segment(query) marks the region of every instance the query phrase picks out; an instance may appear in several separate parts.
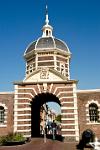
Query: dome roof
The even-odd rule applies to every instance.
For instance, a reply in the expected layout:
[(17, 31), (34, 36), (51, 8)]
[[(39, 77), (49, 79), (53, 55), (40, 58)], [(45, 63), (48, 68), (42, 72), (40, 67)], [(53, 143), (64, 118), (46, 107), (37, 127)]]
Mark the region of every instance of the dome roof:
[(47, 5), (46, 7), (46, 15), (45, 24), (42, 29), (43, 35), (42, 33), (42, 37), (38, 38), (38, 40), (34, 41), (27, 46), (29, 47), (27, 47), (25, 52), (24, 55), (26, 55), (31, 52), (35, 50), (35, 51), (37, 50), (41, 51), (39, 50), (44, 50), (48, 49), (46, 50), (55, 49), (53, 50), (57, 49), (61, 50), (62, 52), (62, 50), (68, 53), (70, 53), (69, 49), (65, 42), (62, 41), (62, 40), (55, 38), (52, 34), (53, 28), (50, 24), (49, 26), (48, 10)]
[(58, 49), (63, 50), (70, 53), (69, 49), (65, 42), (62, 41), (56, 38), (52, 37), (42, 37), (40, 38), (36, 41), (34, 41), (30, 44), (29, 45), (26, 50), (25, 53), (26, 54), (27, 54), (32, 51), (35, 50), (51, 49)]

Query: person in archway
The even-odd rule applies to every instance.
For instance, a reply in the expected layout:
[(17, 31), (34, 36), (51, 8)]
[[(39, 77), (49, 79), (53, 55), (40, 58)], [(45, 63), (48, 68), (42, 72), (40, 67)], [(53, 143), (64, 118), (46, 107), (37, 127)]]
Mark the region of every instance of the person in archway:
[(56, 129), (57, 125), (56, 124), (54, 119), (51, 125), (52, 129), (53, 140), (55, 140), (56, 136)]

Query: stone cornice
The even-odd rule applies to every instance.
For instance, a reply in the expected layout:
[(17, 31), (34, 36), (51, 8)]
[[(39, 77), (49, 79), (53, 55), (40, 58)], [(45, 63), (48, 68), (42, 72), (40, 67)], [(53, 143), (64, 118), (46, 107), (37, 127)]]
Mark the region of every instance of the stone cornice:
[(43, 52), (47, 53), (51, 52), (58, 53), (62, 55), (71, 57), (71, 53), (57, 48), (56, 49), (52, 48), (45, 48), (47, 49), (42, 48), (40, 49), (36, 49), (35, 51), (35, 49), (28, 53), (29, 54), (24, 54), (24, 58), (27, 59), (32, 56), (33, 56), (33, 53), (35, 55), (37, 53), (45, 53)]
[(14, 92), (12, 91), (8, 91), (10, 92), (0, 92), (0, 96), (2, 94), (14, 94)]
[(96, 92), (100, 92), (100, 89), (88, 89), (86, 90), (77, 90), (77, 93), (85, 93)]
[(66, 81), (43, 81), (33, 82), (35, 81), (31, 82), (20, 81), (16, 81), (12, 83), (15, 85), (24, 85), (22, 86), (27, 85), (40, 84), (47, 83), (60, 84), (71, 84), (76, 83), (77, 85), (78, 81), (76, 80), (66, 80), (68, 81), (64, 80)]

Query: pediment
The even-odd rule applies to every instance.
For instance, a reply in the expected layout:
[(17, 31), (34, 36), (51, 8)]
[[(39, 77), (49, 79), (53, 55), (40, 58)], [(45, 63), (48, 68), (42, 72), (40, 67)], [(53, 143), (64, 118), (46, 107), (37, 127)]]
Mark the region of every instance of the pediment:
[(45, 81), (43, 82), (54, 81), (66, 81), (67, 79), (67, 78), (57, 71), (52, 69), (46, 68), (42, 68), (44, 69), (40, 69), (35, 71), (24, 79), (24, 82), (42, 82)]

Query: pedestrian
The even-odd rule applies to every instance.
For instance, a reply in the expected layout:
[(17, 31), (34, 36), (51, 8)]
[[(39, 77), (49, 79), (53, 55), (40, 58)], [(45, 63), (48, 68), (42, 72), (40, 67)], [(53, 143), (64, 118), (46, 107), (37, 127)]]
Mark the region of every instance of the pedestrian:
[(56, 136), (56, 129), (57, 125), (56, 124), (54, 119), (51, 125), (52, 129), (53, 140), (55, 140)]

